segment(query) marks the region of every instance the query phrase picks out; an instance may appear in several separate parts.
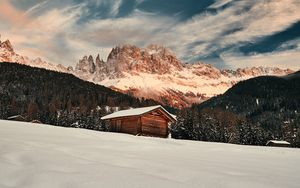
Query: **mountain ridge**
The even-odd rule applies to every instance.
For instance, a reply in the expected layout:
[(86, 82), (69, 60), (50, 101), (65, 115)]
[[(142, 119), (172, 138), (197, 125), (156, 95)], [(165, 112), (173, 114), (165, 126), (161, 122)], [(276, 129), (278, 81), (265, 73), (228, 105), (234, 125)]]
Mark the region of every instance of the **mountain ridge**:
[(264, 145), (270, 140), (284, 140), (289, 142), (294, 147), (300, 147), (300, 80), (300, 70), (287, 76), (261, 76), (242, 81), (232, 87), (223, 94), (211, 98), (200, 104), (194, 104), (192, 107), (184, 109), (178, 114), (178, 121), (171, 130), (173, 138), (179, 138), (195, 140), (226, 142), (239, 144)]
[[(164, 47), (155, 45), (151, 45), (145, 48), (139, 48), (133, 45), (127, 45), (114, 47), (108, 57), (106, 62), (102, 61), (102, 72), (94, 72), (90, 74), (79, 72), (74, 73), (80, 77), (99, 84), (116, 89), (119, 91), (139, 97), (152, 98), (164, 104), (181, 108), (187, 107), (195, 103), (200, 103), (214, 96), (221, 94), (240, 81), (254, 77), (264, 75), (284, 75), (294, 72), (288, 69), (283, 70), (278, 68), (270, 67), (255, 67), (232, 70), (219, 70), (211, 65), (200, 62), (192, 64), (182, 62), (168, 49)], [(84, 58), (78, 62), (86, 64), (84, 66), (89, 65), (90, 61)]]
[(45, 69), (57, 71), (62, 72), (66, 72), (66, 73), (70, 72), (70, 67), (68, 67), (68, 68), (60, 64), (56, 64), (56, 65), (49, 63), (43, 60), (39, 57), (38, 57), (34, 59), (30, 59), (29, 57), (21, 55), (15, 52), (13, 46), (10, 41), (11, 40), (7, 40), (3, 42), (2, 43), (0, 39), (0, 62), (8, 62), (17, 63), (30, 66), (33, 67), (43, 68)]
[[(91, 82), (85, 81), (71, 74), (49, 70), (42, 68), (30, 67), (26, 65), (8, 62), (1, 62), (0, 67), (0, 119), (6, 119), (11, 116), (20, 115), (24, 116), (27, 121), (38, 120), (46, 124), (73, 127), (80, 127), (98, 130), (103, 123), (100, 118), (104, 115), (122, 109), (126, 109), (134, 107), (141, 107), (160, 104), (152, 100), (141, 100), (135, 97), (118, 92), (106, 87)], [(170, 110), (175, 110), (170, 108), (166, 107)]]
[(165, 47), (153, 44), (143, 48), (128, 44), (124, 45), (120, 45), (113, 48), (105, 61), (101, 58), (99, 54), (95, 56), (87, 55), (80, 59), (74, 67), (66, 67), (60, 64), (55, 65), (44, 61), (40, 58), (32, 60), (25, 56), (22, 56), (14, 52), (13, 47), (8, 40), (0, 44), (0, 61), (13, 62), (46, 69), (72, 74), (84, 80), (90, 81), (139, 98), (151, 98), (164, 104), (178, 108), (184, 108), (190, 106), (194, 103), (200, 103), (212, 97), (223, 93), (228, 89), (240, 81), (258, 76), (267, 75), (275, 75), (282, 76), (294, 72), (289, 69), (282, 69), (271, 67), (262, 67), (240, 68), (236, 70), (230, 70), (226, 69), (222, 70), (216, 68), (209, 64), (198, 62), (193, 64), (185, 63), (178, 59), (174, 53), (169, 49)]

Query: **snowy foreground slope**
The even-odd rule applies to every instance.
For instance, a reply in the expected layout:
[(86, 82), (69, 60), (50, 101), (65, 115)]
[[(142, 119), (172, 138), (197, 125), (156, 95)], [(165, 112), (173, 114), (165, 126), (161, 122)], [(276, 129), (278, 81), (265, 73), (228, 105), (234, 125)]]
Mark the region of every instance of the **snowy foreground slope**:
[(300, 187), (300, 149), (245, 146), (215, 143), (211, 143), (166, 139), (139, 137), (122, 134), (106, 133), (77, 129), (72, 129), (50, 126), (25, 123), (4, 121), (0, 120), (0, 187), (44, 188), (67, 187), (131, 187), (215, 187), (265, 187), (279, 188), (286, 187)]

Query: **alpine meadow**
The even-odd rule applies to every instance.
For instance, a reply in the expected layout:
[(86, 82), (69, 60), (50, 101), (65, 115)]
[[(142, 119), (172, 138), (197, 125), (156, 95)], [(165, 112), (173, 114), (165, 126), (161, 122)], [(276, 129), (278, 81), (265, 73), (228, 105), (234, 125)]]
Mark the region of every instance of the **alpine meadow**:
[(0, 188), (15, 188), (116, 187), (142, 187), (253, 188), (296, 188), (300, 187), (300, 90), (300, 0), (204, 0), (86, 0), (0, 0)]

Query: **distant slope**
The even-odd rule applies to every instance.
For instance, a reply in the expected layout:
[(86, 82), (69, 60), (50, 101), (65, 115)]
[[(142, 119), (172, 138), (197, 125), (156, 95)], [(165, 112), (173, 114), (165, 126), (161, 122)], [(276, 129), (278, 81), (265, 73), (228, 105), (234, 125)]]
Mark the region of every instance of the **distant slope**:
[(242, 114), (246, 115), (250, 117), (260, 114), (259, 112), (263, 113), (267, 111), (277, 112), (282, 111), (292, 111), (299, 110), (300, 114), (300, 71), (291, 74), (286, 76), (281, 77), (269, 76), (263, 76), (254, 78), (244, 81), (240, 82), (231, 88), (222, 95), (214, 97), (199, 106), (203, 108), (209, 107), (210, 108), (217, 107), (230, 110), (236, 113)]
[(31, 59), (26, 56), (24, 56), (21, 54), (16, 53), (13, 46), (9, 40), (7, 40), (3, 42), (2, 43), (0, 39), (0, 62), (9, 62), (21, 64), (26, 65), (33, 67), (45, 68), (45, 69), (63, 72), (70, 72), (70, 67), (67, 68), (60, 64), (52, 64), (45, 61), (40, 58), (32, 59)]
[(105, 114), (109, 113), (117, 108), (123, 108), (145, 106), (159, 104), (151, 100), (142, 100), (117, 92), (105, 87), (90, 82), (84, 81), (70, 74), (63, 73), (11, 63), (0, 63), (0, 118), (4, 119), (10, 116), (18, 114), (25, 116), (28, 121), (37, 119), (45, 123), (56, 125), (81, 127), (93, 129), (100, 129), (101, 123), (100, 117)]
[(70, 187), (74, 188), (91, 187), (108, 187), (137, 188), (141, 187), (148, 188), (157, 187), (172, 188), (176, 187), (183, 188), (199, 188), (203, 187), (216, 188), (231, 188), (236, 187), (251, 188), (255, 187), (260, 188), (298, 188), (300, 184), (299, 172), (300, 168), (300, 149), (261, 147), (214, 143), (195, 142), (180, 140), (138, 137), (129, 135), (90, 131), (79, 129), (71, 129), (42, 125), (38, 125), (0, 120), (0, 187), (45, 188), (61, 188)]
[(296, 147), (300, 147), (300, 73), (299, 71), (289, 75), (281, 77), (269, 76), (258, 77), (240, 82), (221, 95), (212, 98), (201, 104), (195, 105), (182, 111), (179, 116), (179, 122), (173, 128), (173, 137), (178, 138), (235, 143), (242, 144), (265, 145), (267, 141), (271, 139), (286, 140)]

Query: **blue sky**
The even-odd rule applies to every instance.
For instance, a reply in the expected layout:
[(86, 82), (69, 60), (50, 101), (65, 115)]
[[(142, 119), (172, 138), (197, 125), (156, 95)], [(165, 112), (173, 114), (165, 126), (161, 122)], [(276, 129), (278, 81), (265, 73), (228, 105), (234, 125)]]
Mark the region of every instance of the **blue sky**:
[(19, 53), (34, 57), (40, 56), (50, 62), (73, 66), (84, 54), (101, 55), (105, 60), (112, 47), (123, 44), (131, 44), (143, 47), (152, 44), (159, 44), (170, 48), (182, 61), (191, 62), (201, 61), (212, 64), (220, 68), (233, 68), (255, 66), (275, 66), (296, 69), (300, 69), (300, 0), (179, 0), (88, 0), (84, 1), (74, 0), (1, 0), (0, 13), (0, 32), (3, 40), (9, 38)]

